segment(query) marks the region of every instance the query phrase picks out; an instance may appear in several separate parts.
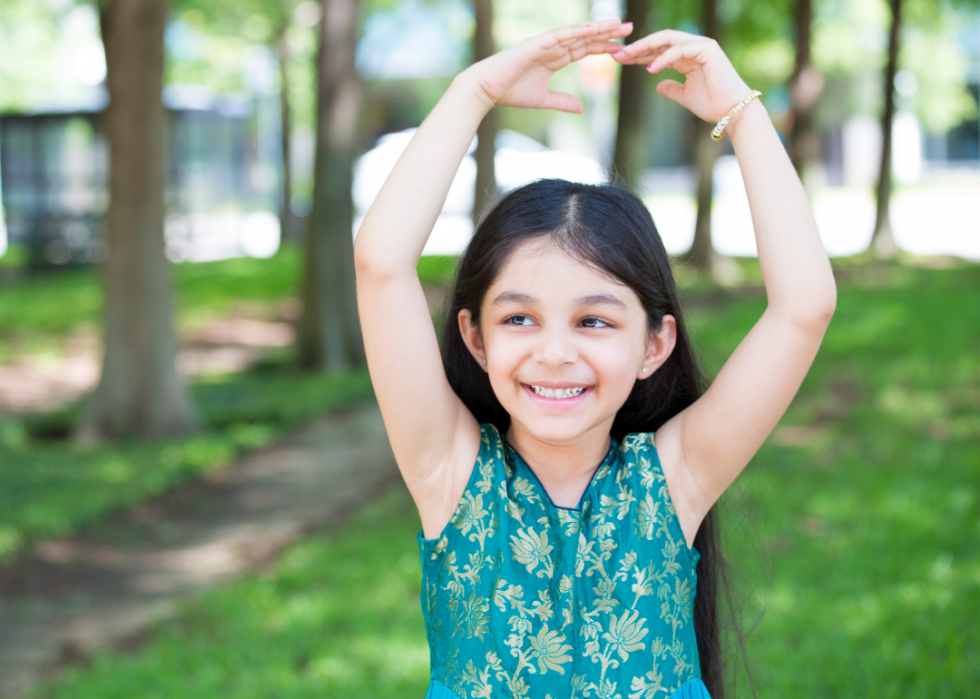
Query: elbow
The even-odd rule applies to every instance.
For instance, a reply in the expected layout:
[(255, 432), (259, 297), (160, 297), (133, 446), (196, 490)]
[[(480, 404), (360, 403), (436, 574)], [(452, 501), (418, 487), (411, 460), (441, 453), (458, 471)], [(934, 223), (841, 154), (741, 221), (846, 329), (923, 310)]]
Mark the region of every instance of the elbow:
[(362, 279), (384, 277), (385, 259), (371, 242), (370, 237), (359, 234), (354, 243), (354, 267), (356, 276)]
[(814, 312), (818, 320), (826, 327), (830, 322), (836, 310), (837, 302), (837, 290), (835, 278), (831, 272), (818, 294), (814, 294)]
[(370, 249), (370, 244), (364, 241), (364, 236), (359, 235), (355, 238), (353, 251), (354, 255), (354, 267), (357, 275), (361, 276), (369, 272), (374, 265)]
[(808, 331), (817, 332), (821, 334), (826, 330), (836, 310), (837, 296), (835, 283), (831, 283), (822, 288), (812, 288), (804, 296), (797, 298), (794, 302), (774, 305), (770, 303), (769, 308), (778, 316), (797, 327)]
[(831, 277), (831, 282), (822, 289), (814, 289), (801, 305), (796, 314), (798, 324), (817, 329), (821, 332), (827, 328), (836, 310), (837, 300), (836, 286)]
[(836, 286), (832, 284), (826, 298), (820, 306), (819, 309), (819, 316), (825, 325), (829, 324), (836, 310), (837, 300), (837, 295)]
[(417, 274), (416, 268), (417, 264), (403, 263), (398, 255), (393, 253), (390, 247), (386, 248), (384, 241), (370, 236), (359, 234), (355, 240), (354, 247), (354, 269), (357, 283), (372, 286), (382, 285), (404, 276)]

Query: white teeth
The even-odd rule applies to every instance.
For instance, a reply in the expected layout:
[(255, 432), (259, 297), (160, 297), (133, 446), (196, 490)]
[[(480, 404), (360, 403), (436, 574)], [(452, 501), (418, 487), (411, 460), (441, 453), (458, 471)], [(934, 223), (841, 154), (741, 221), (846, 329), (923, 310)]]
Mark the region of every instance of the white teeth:
[(544, 397), (554, 399), (563, 399), (578, 396), (585, 390), (585, 387), (570, 388), (562, 389), (552, 389), (531, 385), (532, 390), (537, 394)]

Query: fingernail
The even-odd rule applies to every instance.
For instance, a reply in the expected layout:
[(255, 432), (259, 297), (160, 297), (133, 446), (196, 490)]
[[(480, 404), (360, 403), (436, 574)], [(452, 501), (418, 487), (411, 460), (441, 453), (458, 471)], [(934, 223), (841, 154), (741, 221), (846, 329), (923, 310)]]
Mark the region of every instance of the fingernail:
[(625, 21), (624, 26), (632, 26), (633, 24), (633, 22), (626, 22)]
[(653, 62), (651, 62), (647, 67), (646, 65), (646, 69), (649, 70), (652, 68), (653, 64)]

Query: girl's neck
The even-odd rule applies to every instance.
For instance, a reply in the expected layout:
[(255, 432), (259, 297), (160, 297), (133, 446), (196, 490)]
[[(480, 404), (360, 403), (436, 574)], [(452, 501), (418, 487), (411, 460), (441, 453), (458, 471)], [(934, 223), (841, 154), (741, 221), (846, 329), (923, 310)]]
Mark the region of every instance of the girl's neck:
[(555, 505), (570, 508), (577, 507), (595, 472), (607, 454), (611, 443), (610, 431), (611, 423), (597, 426), (568, 442), (552, 442), (538, 438), (516, 423), (512, 422), (506, 434), (507, 441), (529, 465)]

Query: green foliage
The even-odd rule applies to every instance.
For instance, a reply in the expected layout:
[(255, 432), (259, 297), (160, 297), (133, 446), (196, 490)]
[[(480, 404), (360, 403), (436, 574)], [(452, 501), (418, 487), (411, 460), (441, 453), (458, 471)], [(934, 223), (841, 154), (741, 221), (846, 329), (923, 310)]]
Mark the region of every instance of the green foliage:
[[(906, 0), (898, 68), (910, 71), (916, 78), (918, 90), (914, 100), (899, 98), (899, 105), (912, 109), (928, 131), (943, 132), (976, 115), (977, 105), (966, 88), (967, 58), (953, 38), (958, 28), (976, 16), (976, 11), (958, 10), (945, 3), (937, 3)], [(834, 113), (824, 115), (824, 119), (840, 120), (840, 112), (879, 115), (883, 101), (882, 83), (887, 54), (888, 35), (891, 18), (887, 3), (882, 0), (829, 0), (816, 6), (813, 33), (813, 54), (815, 65), (829, 78), (847, 76), (851, 80), (845, 104), (833, 104)]]
[[(845, 267), (839, 263), (839, 307), (813, 368), (782, 423), (726, 497), (723, 512), (729, 557), (744, 577), (747, 623), (760, 622), (747, 640), (758, 696), (923, 698), (972, 695), (980, 682), (980, 630), (972, 610), (980, 608), (980, 427), (980, 371), (974, 358), (980, 353), (980, 265), (936, 272), (899, 266)], [(406, 492), (398, 489), (363, 511), (343, 529), (302, 543), (288, 551), (273, 574), (248, 579), (192, 603), (176, 621), (163, 625), (138, 654), (102, 653), (89, 670), (72, 670), (64, 680), (43, 687), (36, 696), (66, 699), (148, 696), (229, 697), (422, 696), (427, 681), (426, 648), (419, 602), (418, 519)], [(715, 372), (766, 307), (760, 296), (718, 303), (716, 293), (695, 295), (694, 335), (710, 369)], [(736, 696), (750, 696), (743, 676)]]
[(0, 112), (24, 109), (34, 105), (49, 95), (51, 91), (59, 88), (63, 90), (71, 83), (70, 76), (63, 76), (58, 69), (61, 48), (67, 39), (59, 34), (59, 22), (64, 12), (64, 5), (61, 11), (50, 2), (19, 0), (0, 0), (0, 84), (3, 88), (0, 92)]
[(273, 364), (248, 373), (212, 376), (193, 385), (194, 398), (210, 429), (193, 437), (146, 442), (131, 441), (93, 447), (79, 447), (57, 438), (67, 437), (79, 414), (78, 405), (50, 415), (0, 422), (0, 565), (39, 539), (67, 535), (122, 508), (133, 506), (147, 497), (164, 491), (186, 480), (228, 464), (246, 450), (270, 444), (300, 422), (326, 411), (339, 409), (373, 397), (367, 373), (303, 375)]

